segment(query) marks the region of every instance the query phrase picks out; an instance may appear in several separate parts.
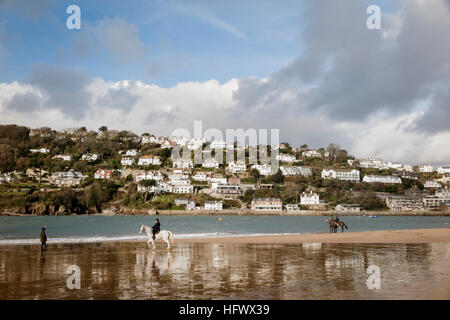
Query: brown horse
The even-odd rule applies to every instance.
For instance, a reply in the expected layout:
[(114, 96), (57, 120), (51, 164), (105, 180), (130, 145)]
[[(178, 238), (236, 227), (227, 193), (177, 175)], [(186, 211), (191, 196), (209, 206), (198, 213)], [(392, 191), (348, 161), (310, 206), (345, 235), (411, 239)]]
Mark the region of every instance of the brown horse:
[(346, 230), (347, 228), (348, 230), (348, 226), (342, 221), (336, 222), (335, 221), (334, 219), (331, 219), (327, 222), (329, 223), (330, 233), (336, 233), (338, 228), (340, 228), (342, 233), (344, 232), (344, 226)]

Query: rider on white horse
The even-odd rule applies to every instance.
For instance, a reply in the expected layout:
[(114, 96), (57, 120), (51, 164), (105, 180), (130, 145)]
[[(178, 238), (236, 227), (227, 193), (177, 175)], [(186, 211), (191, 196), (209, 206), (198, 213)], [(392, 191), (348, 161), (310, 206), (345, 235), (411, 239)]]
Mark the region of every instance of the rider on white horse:
[[(171, 245), (174, 241), (174, 238), (172, 232), (167, 230), (160, 230), (159, 232), (160, 224), (158, 219), (156, 219), (156, 224), (152, 227), (142, 224), (139, 232), (140, 234), (144, 233), (147, 235), (148, 239), (147, 243), (149, 247), (153, 247), (153, 249), (156, 249), (155, 245), (154, 240), (162, 240), (166, 242), (168, 246), (168, 249), (170, 249)], [(154, 232), (157, 231), (156, 233)]]

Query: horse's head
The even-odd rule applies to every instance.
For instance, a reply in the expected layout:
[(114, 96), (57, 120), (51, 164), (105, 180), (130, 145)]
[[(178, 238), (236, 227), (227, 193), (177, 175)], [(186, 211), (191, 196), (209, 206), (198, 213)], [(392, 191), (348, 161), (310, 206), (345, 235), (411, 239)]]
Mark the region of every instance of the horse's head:
[(145, 225), (143, 224), (142, 223), (139, 233), (140, 234), (144, 233), (145, 229)]

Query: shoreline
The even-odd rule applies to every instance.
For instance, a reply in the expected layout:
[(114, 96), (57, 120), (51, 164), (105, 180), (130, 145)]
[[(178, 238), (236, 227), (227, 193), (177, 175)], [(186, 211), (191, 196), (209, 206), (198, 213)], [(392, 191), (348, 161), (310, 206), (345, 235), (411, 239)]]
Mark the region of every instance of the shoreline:
[[(242, 235), (219, 237), (202, 237), (178, 238), (174, 234), (174, 244), (205, 244), (209, 243), (214, 244), (288, 244), (311, 243), (373, 243), (450, 243), (450, 228), (424, 228), (420, 229), (390, 230), (360, 231), (339, 233), (315, 233), (293, 234)], [(101, 244), (137, 244), (139, 243), (146, 244), (148, 238), (140, 239), (104, 239), (97, 241), (62, 241), (52, 242), (52, 238), (48, 239), (47, 246), (74, 245)], [(0, 247), (31, 246), (40, 246), (38, 239), (32, 239), (37, 243), (25, 243), (21, 242), (15, 243), (0, 244)], [(161, 241), (155, 241), (159, 247), (167, 245)]]
[(143, 210), (134, 210), (128, 212), (112, 213), (105, 209), (103, 213), (89, 213), (77, 214), (55, 215), (47, 215), (27, 214), (11, 212), (0, 212), (0, 216), (16, 216), (25, 217), (48, 216), (86, 216), (90, 215), (99, 216), (124, 216), (145, 215), (154, 216), (158, 215), (165, 216), (177, 215), (184, 216), (284, 216), (325, 216), (336, 215), (344, 217), (347, 216), (450, 216), (450, 210), (444, 211), (417, 211), (413, 212), (409, 211), (372, 211), (350, 212), (324, 211), (303, 210), (298, 212), (277, 212), (257, 211), (247, 210), (243, 211), (237, 210), (207, 211), (203, 210), (199, 211), (173, 210), (159, 210), (157, 215), (155, 211)]
[(245, 236), (227, 237), (205, 238), (175, 239), (175, 242), (192, 243), (240, 243), (263, 244), (284, 244), (307, 243), (450, 243), (450, 228), (429, 228), (425, 229), (389, 230), (334, 233), (317, 233), (289, 235), (267, 235)]

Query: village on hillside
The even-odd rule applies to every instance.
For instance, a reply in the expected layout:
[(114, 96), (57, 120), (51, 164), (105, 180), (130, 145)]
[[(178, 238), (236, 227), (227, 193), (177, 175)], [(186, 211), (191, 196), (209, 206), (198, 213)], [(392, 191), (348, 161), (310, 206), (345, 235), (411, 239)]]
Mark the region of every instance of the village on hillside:
[[(415, 213), (425, 212), (446, 213), (450, 204), (450, 166), (434, 168), (430, 163), (416, 166), (374, 158), (357, 159), (335, 144), (331, 144), (324, 148), (312, 149), (306, 145), (292, 146), (288, 143), (271, 146), (265, 146), (269, 154), (276, 149), (277, 171), (268, 163), (249, 163), (248, 159), (252, 146), (241, 146), (220, 141), (207, 141), (203, 139), (187, 139), (183, 137), (161, 137), (146, 133), (140, 136), (128, 131), (109, 130), (104, 126), (97, 131), (88, 131), (85, 127), (56, 131), (46, 127), (35, 129), (14, 125), (1, 125), (0, 130), (0, 212), (7, 214), (59, 215), (93, 213), (113, 214), (178, 212), (183, 213), (202, 213), (231, 212), (239, 214), (265, 213), (278, 214), (303, 214), (336, 212), (340, 214), (366, 212)], [(189, 152), (181, 158), (172, 158), (172, 149), (181, 145)], [(193, 153), (199, 149), (204, 156), (202, 163), (195, 163)], [(236, 161), (217, 161), (213, 155), (223, 151), (223, 159), (229, 159), (230, 154)], [(237, 152), (245, 154), (244, 159), (237, 160)]]

